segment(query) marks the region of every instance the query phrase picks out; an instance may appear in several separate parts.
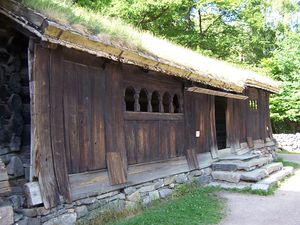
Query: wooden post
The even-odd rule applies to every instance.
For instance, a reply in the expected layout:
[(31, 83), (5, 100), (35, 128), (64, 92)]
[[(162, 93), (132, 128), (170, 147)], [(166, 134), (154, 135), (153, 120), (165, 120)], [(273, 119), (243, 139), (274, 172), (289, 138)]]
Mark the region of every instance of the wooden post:
[(186, 156), (189, 167), (190, 170), (199, 169), (199, 165), (196, 152), (194, 148), (192, 149), (187, 149), (187, 151)]
[(107, 157), (106, 160), (107, 160), (108, 172), (111, 184), (119, 184), (127, 182), (127, 160), (125, 143), (124, 122), (122, 107), (123, 102), (122, 93), (122, 66), (117, 63), (112, 63), (107, 65), (105, 69), (106, 75), (106, 86), (105, 119), (105, 133)]
[(209, 107), (210, 107), (209, 111), (210, 129), (210, 138), (211, 142), (210, 144), (210, 148), (212, 156), (212, 158), (217, 158), (218, 156), (217, 135), (216, 137), (216, 127), (215, 110), (215, 98), (214, 96), (210, 96), (209, 99)]
[(152, 107), (151, 100), (152, 92), (148, 92), (147, 99), (148, 103), (147, 106), (147, 110), (148, 112), (152, 112)]
[(139, 112), (140, 112), (140, 108), (139, 99), (140, 90), (136, 89), (135, 91), (134, 98), (135, 102), (134, 103), (134, 111)]

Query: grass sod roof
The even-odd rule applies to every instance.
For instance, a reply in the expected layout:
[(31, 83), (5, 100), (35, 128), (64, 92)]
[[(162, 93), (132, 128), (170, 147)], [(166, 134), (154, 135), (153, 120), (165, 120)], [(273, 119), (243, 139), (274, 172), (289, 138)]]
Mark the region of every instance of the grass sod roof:
[(98, 13), (78, 6), (69, 0), (21, 0), (21, 3), (10, 0), (2, 0), (0, 3), (1, 10), (15, 20), (33, 31), (44, 40), (50, 42), (85, 51), (102, 57), (133, 64), (156, 71), (160, 71), (170, 75), (177, 76), (226, 90), (241, 93), (247, 85), (267, 90), (271, 92), (278, 92), (278, 84), (270, 78), (259, 74), (252, 71), (239, 68), (222, 61), (207, 57), (188, 49), (174, 44), (166, 40), (155, 37), (149, 33), (139, 31), (117, 19), (109, 18)]

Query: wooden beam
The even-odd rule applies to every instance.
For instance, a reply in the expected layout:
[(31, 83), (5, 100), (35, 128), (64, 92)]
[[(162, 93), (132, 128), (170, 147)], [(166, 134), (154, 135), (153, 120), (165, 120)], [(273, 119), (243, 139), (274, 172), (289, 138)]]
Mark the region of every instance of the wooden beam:
[(187, 161), (190, 169), (192, 170), (197, 169), (199, 168), (199, 164), (197, 159), (197, 155), (195, 150), (194, 148), (192, 149), (187, 149), (186, 152)]
[(228, 98), (232, 98), (237, 99), (244, 100), (248, 98), (248, 96), (241, 95), (237, 94), (228, 93), (228, 92), (217, 91), (209, 89), (202, 88), (198, 87), (190, 87), (186, 89), (187, 91), (192, 92), (198, 93), (211, 95), (224, 97)]

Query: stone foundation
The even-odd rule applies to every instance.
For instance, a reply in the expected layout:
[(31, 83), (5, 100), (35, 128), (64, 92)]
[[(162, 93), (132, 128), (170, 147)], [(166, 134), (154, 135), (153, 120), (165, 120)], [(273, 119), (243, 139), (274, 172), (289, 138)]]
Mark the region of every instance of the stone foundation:
[(153, 181), (124, 188), (117, 191), (110, 192), (100, 195), (75, 201), (71, 204), (65, 204), (50, 210), (46, 210), (44, 207), (24, 208), (15, 209), (15, 213), (14, 215), (16, 224), (43, 224), (47, 225), (62, 224), (68, 225), (69, 224), (73, 224), (78, 220), (93, 214), (97, 210), (101, 210), (103, 213), (108, 210), (122, 210), (126, 208), (133, 208), (139, 205), (146, 207), (150, 205), (152, 201), (169, 197), (177, 186), (181, 184), (190, 183), (194, 181), (200, 185), (208, 184), (211, 180), (211, 168), (206, 168), (199, 170), (195, 170), (188, 173), (184, 173), (159, 179)]
[(290, 151), (293, 152), (300, 152), (300, 133), (295, 133), (297, 134), (274, 134), (274, 138), (275, 138), (278, 144), (278, 147), (284, 150)]

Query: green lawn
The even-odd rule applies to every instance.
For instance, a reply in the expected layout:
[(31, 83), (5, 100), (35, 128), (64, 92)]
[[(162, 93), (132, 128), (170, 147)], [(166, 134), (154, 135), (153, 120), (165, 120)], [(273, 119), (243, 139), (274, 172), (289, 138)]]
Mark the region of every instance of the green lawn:
[(126, 210), (119, 212), (109, 212), (105, 215), (99, 215), (87, 220), (79, 222), (78, 224), (91, 225), (100, 225), (104, 224), (115, 225), (186, 225), (201, 225), (218, 224), (225, 214), (224, 211), (223, 202), (219, 199), (217, 197), (215, 193), (219, 189), (211, 188), (200, 188), (193, 184), (191, 185), (183, 185), (176, 189), (172, 197), (166, 200), (160, 200), (156, 201), (149, 207), (144, 209), (140, 208), (132, 211)]
[(115, 225), (164, 225), (168, 224), (177, 225), (193, 225), (216, 224), (220, 221), (223, 215), (223, 206), (221, 202), (217, 198), (214, 194), (214, 190), (209, 188), (200, 188), (202, 189), (190, 188), (185, 186), (183, 191), (181, 190), (177, 191), (177, 198), (176, 196), (171, 199), (167, 201), (162, 202), (158, 202), (151, 207), (147, 209), (140, 214), (134, 217), (128, 219), (124, 219), (112, 224)]

